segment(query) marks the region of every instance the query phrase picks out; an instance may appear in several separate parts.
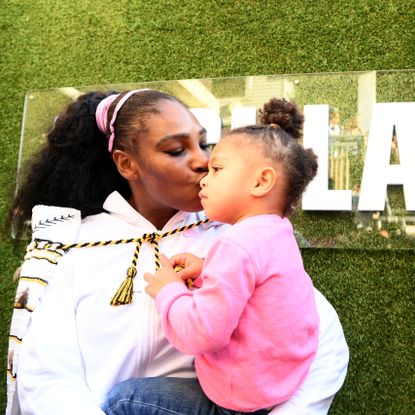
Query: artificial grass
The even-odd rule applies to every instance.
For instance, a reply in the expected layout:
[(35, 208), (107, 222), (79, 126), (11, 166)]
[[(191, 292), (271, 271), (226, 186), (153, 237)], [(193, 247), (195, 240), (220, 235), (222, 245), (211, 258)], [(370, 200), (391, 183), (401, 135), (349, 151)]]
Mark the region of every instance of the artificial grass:
[[(415, 68), (415, 1), (407, 0), (261, 1), (160, 1), (56, 0), (6, 0), (1, 3), (0, 22), (0, 152), (2, 159), (0, 166), (0, 222), (4, 221), (13, 192), (25, 92), (31, 89), (158, 80), (294, 73), (352, 71)], [(378, 251), (306, 249), (303, 253), (306, 267), (314, 277), (316, 284), (338, 310), (351, 350), (350, 370), (344, 387), (335, 400), (330, 414), (411, 414), (415, 405), (413, 393), (414, 381), (414, 251)], [(2, 231), (0, 251), (0, 357), (0, 371), (5, 372), (8, 327), (14, 289), (11, 278), (22, 257), (23, 246), (15, 250), (8, 234)], [(0, 412), (5, 406), (5, 375), (0, 384)]]

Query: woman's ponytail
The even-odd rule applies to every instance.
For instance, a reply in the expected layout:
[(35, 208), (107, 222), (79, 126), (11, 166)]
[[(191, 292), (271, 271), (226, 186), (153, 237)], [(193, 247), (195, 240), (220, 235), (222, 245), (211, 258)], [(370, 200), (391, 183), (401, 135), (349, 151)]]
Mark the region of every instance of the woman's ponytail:
[(105, 135), (98, 129), (95, 118), (95, 111), (100, 101), (107, 97), (110, 93), (92, 92), (81, 96), (67, 107), (65, 111), (57, 116), (47, 136), (47, 140), (44, 146), (32, 159), (25, 172), (10, 212), (9, 222), (13, 218), (14, 233), (18, 236), (23, 233), (25, 224), (31, 217), (32, 208), (39, 204), (70, 207), (80, 209), (82, 217), (97, 213), (102, 211), (103, 202), (110, 193), (117, 189), (124, 197), (129, 197), (129, 187), (127, 182), (119, 173), (107, 148), (107, 141)]

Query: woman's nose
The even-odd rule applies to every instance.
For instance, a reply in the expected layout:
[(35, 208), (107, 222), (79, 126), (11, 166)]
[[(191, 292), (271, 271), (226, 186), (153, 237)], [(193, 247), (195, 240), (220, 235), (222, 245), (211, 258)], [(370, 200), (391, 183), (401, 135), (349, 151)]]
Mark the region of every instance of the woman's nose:
[(197, 172), (207, 172), (208, 170), (208, 162), (209, 156), (206, 152), (206, 151), (200, 148), (194, 152), (191, 164), (192, 169)]

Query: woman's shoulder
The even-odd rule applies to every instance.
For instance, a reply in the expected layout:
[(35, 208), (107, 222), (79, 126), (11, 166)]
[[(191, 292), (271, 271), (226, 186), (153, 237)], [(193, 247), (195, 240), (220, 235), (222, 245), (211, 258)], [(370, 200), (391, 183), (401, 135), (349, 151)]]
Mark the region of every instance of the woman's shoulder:
[(36, 205), (32, 211), (32, 219), (31, 223), (32, 229), (32, 239), (43, 240), (68, 244), (76, 241), (79, 235), (81, 226), (81, 212), (76, 209), (64, 207), (43, 205)]
[(126, 217), (115, 214), (111, 212), (104, 212), (88, 216), (82, 219), (79, 233), (77, 243), (110, 241), (119, 240), (127, 240), (133, 238), (138, 238), (147, 233), (155, 232), (152, 224), (138, 214), (132, 217)]
[(117, 226), (108, 226), (115, 221), (110, 215), (104, 212), (82, 218), (80, 210), (72, 208), (46, 205), (36, 205), (32, 211), (32, 218), (31, 222), (32, 232), (32, 240), (43, 241), (48, 241), (53, 243), (72, 244), (92, 238), (96, 238), (104, 235)]

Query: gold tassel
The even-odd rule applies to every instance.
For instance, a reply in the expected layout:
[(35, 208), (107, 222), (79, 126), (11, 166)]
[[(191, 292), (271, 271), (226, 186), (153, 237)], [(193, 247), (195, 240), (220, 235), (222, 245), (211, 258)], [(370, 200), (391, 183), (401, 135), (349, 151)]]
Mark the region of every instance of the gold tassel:
[(120, 286), (113, 298), (111, 300), (110, 304), (113, 306), (123, 305), (132, 303), (133, 291), (133, 280), (137, 273), (136, 268), (134, 267), (130, 267), (127, 272), (127, 276)]

